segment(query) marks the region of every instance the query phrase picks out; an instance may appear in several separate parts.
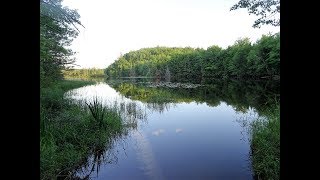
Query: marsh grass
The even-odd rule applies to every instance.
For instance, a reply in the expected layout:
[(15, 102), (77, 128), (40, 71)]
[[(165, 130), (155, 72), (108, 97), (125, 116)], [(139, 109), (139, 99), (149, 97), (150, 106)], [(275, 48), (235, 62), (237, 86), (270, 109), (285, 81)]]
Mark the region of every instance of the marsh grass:
[(252, 162), (255, 178), (259, 180), (275, 180), (280, 179), (280, 106), (276, 105), (275, 107), (270, 109), (266, 110), (265, 115), (266, 118), (259, 118), (251, 123), (251, 130), (252, 135), (251, 144), (252, 154), (251, 159), (252, 157)]
[(85, 103), (88, 107), (92, 115), (94, 120), (99, 124), (99, 128), (103, 128), (101, 127), (105, 126), (104, 119), (105, 114), (106, 116), (106, 107), (104, 107), (102, 103), (99, 102), (97, 97), (95, 97), (93, 101), (94, 102), (88, 102), (90, 103), (85, 102)]
[(85, 162), (88, 156), (96, 151), (101, 151), (105, 149), (115, 136), (121, 134), (123, 128), (121, 118), (118, 111), (115, 107), (105, 107), (96, 99), (93, 103), (89, 103), (85, 106), (71, 102), (71, 100), (63, 98), (64, 93), (68, 90), (90, 84), (93, 82), (75, 81), (63, 81), (49, 87), (41, 89), (40, 108), (40, 179), (57, 179), (63, 177), (62, 179), (68, 179), (68, 175), (74, 171), (74, 169)]

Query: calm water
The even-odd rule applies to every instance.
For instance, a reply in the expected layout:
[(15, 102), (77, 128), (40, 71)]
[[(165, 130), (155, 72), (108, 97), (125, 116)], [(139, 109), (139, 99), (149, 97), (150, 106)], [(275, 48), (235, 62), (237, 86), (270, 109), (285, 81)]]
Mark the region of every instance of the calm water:
[(89, 159), (87, 166), (78, 171), (77, 176), (82, 177), (86, 176), (92, 179), (243, 179), (248, 180), (253, 179), (250, 158), (249, 136), (242, 123), (249, 121), (258, 116), (258, 111), (262, 104), (268, 104), (269, 100), (277, 96), (277, 86), (265, 84), (261, 85), (253, 84), (221, 83), (206, 87), (188, 88), (173, 88), (155, 87), (148, 83), (131, 82), (107, 83), (103, 82), (69, 91), (66, 96), (75, 100), (91, 100), (96, 96), (107, 105), (116, 105), (123, 108), (125, 118), (133, 118), (137, 124), (136, 128), (131, 128), (126, 136), (115, 141), (112, 147), (104, 152), (101, 162), (97, 162), (93, 157)]

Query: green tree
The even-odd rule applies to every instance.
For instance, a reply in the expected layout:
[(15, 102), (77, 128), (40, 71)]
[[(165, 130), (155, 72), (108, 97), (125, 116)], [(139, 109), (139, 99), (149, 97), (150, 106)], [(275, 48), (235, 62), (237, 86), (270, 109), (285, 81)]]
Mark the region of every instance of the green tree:
[(280, 0), (240, 0), (237, 4), (233, 5), (229, 11), (234, 10), (241, 8), (245, 8), (248, 10), (249, 14), (253, 14), (259, 17), (254, 23), (253, 26), (254, 28), (258, 27), (260, 29), (261, 25), (268, 24), (275, 26), (280, 26)]
[(257, 41), (254, 45), (254, 46), (247, 59), (250, 66), (255, 71), (254, 73), (260, 76), (269, 76), (280, 75), (280, 34), (278, 33), (274, 35), (263, 35), (262, 38)]
[(222, 49), (221, 47), (215, 45), (213, 46), (208, 47), (204, 55), (204, 59), (202, 72), (203, 76), (209, 77), (211, 76), (218, 77), (222, 75), (221, 73), (223, 68), (222, 63), (221, 55)]
[(108, 77), (114, 78), (132, 75), (153, 77), (164, 80), (184, 82), (192, 82), (196, 83), (209, 82), (213, 79), (225, 79), (229, 78), (248, 79), (255, 79), (263, 77), (271, 78), (280, 73), (280, 33), (273, 35), (264, 35), (256, 43), (252, 44), (248, 38), (241, 38), (225, 50), (218, 46), (211, 46), (205, 50), (200, 48), (194, 49), (189, 47), (183, 48), (156, 47), (152, 48), (145, 48), (127, 53), (120, 57), (104, 71)]
[(62, 78), (61, 70), (66, 68), (75, 63), (75, 59), (69, 57), (74, 54), (71, 49), (65, 48), (70, 45), (73, 39), (78, 35), (79, 31), (76, 25), (81, 25), (79, 19), (80, 17), (76, 10), (72, 10), (68, 8), (61, 5), (62, 0), (40, 0), (40, 82), (41, 86), (45, 85), (51, 82)]

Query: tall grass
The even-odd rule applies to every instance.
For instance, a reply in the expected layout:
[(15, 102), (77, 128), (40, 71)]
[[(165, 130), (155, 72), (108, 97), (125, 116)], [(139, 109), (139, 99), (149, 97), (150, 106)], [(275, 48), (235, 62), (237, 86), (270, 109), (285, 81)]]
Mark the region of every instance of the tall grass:
[(87, 103), (87, 106), (71, 103), (68, 99), (64, 99), (63, 97), (64, 91), (91, 83), (88, 82), (70, 81), (64, 81), (49, 87), (41, 89), (40, 120), (40, 175), (41, 179), (56, 179), (67, 174), (70, 174), (74, 169), (85, 161), (90, 153), (95, 151), (104, 149), (109, 141), (109, 139), (114, 137), (116, 134), (120, 134), (122, 130), (122, 122), (119, 113), (112, 107), (103, 107), (101, 103), (97, 100), (93, 103)]
[(265, 118), (260, 118), (252, 122), (251, 126), (252, 134), (251, 144), (252, 154), (252, 161), (255, 178), (259, 180), (276, 180), (280, 179), (280, 106), (276, 105), (274, 108), (270, 109), (265, 112)]
[(113, 106), (109, 105), (109, 106), (103, 104), (101, 100), (100, 102), (97, 97), (95, 97), (92, 102), (85, 102), (92, 116), (92, 124), (96, 124), (101, 128), (107, 129), (111, 132), (120, 130), (121, 128), (121, 122), (122, 122), (119, 108), (116, 104), (118, 103), (116, 101)]
[(92, 103), (90, 101), (89, 103), (85, 102), (85, 103), (88, 107), (89, 108), (94, 120), (99, 124), (99, 128), (102, 128), (100, 127), (104, 126), (104, 116), (106, 113), (106, 107), (103, 106), (102, 103), (99, 103), (97, 98), (96, 96)]

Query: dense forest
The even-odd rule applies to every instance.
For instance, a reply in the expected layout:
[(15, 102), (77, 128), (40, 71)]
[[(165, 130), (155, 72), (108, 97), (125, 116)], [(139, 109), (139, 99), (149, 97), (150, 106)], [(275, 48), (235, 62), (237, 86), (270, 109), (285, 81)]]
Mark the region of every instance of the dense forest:
[(136, 77), (140, 76), (155, 77), (172, 81), (189, 82), (202, 82), (205, 80), (214, 78), (221, 79), (235, 78), (238, 79), (250, 79), (271, 78), (276, 79), (280, 78), (280, 33), (264, 35), (258, 40), (252, 44), (248, 38), (239, 39), (232, 45), (224, 49), (218, 46), (211, 46), (206, 49), (186, 47), (187, 48), (167, 47), (163, 47), (145, 48), (135, 51), (128, 52), (119, 58), (105, 70), (105, 74), (111, 78), (126, 77)]

